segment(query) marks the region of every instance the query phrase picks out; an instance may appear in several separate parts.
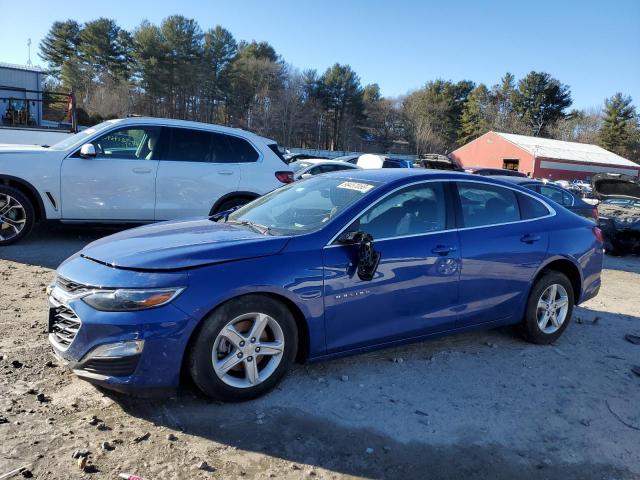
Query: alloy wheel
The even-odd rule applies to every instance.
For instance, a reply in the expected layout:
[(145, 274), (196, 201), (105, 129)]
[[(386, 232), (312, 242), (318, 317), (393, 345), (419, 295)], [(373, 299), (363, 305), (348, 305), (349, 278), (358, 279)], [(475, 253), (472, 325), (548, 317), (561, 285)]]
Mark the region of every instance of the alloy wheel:
[(215, 373), (225, 384), (238, 388), (250, 388), (263, 382), (273, 374), (282, 360), (285, 344), (283, 331), (277, 321), (269, 315), (262, 313), (249, 313), (237, 317), (226, 324), (215, 339), (212, 354), (212, 360)]
[(569, 298), (566, 290), (561, 284), (552, 284), (544, 290), (537, 304), (537, 322), (541, 331), (546, 334), (552, 334), (559, 330), (564, 323), (566, 319), (569, 308)]
[(7, 194), (0, 194), (0, 241), (11, 240), (20, 234), (26, 225), (26, 214), (24, 206), (17, 200), (13, 197)]

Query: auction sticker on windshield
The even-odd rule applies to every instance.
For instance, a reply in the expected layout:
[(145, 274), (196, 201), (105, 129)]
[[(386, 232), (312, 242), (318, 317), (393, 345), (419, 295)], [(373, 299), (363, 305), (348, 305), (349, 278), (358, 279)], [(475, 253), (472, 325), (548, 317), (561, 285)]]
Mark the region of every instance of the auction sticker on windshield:
[(342, 183), (337, 186), (337, 188), (341, 188), (346, 189), (358, 191), (362, 193), (366, 193), (374, 187), (373, 185), (365, 183), (348, 181)]

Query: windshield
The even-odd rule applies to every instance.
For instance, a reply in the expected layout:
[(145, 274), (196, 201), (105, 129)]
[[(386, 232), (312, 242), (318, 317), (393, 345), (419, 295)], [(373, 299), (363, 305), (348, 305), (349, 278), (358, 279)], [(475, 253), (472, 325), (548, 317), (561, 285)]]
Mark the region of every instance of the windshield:
[(290, 162), (289, 167), (295, 172), (310, 166), (313, 164), (310, 162), (300, 161), (296, 161), (291, 163)]
[(106, 121), (77, 133), (51, 146), (50, 149), (55, 150), (66, 150), (75, 145), (79, 145), (85, 143), (85, 140), (97, 133), (113, 126), (117, 121), (109, 120), (111, 121)]
[(239, 223), (256, 226), (268, 233), (274, 235), (294, 235), (306, 233), (318, 230), (328, 223), (331, 219), (339, 214), (377, 187), (378, 183), (350, 180), (334, 177), (314, 177), (307, 180), (294, 183), (274, 191), (250, 203), (230, 214), (227, 218), (226, 222)]

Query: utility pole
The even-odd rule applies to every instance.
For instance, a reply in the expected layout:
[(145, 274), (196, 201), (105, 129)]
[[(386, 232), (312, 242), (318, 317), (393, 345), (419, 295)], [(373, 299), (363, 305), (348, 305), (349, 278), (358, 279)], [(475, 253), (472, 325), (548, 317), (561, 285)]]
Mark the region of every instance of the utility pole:
[(32, 66), (31, 55), (31, 50), (30, 52), (31, 44), (31, 38), (28, 38), (27, 44), (28, 48), (28, 59), (27, 64), (28, 66)]

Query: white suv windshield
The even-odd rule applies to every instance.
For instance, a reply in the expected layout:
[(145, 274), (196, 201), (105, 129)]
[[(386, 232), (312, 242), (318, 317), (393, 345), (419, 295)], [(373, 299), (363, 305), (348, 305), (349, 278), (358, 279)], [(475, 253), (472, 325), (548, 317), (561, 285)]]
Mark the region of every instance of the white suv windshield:
[(366, 181), (351, 180), (333, 177), (315, 177), (310, 179), (294, 183), (274, 191), (252, 202), (232, 213), (227, 218), (227, 222), (254, 226), (270, 234), (277, 235), (292, 235), (306, 233), (320, 229), (334, 217), (362, 198), (377, 187), (377, 183)]
[(66, 150), (74, 146), (78, 146), (84, 143), (88, 138), (93, 136), (94, 134), (102, 131), (114, 126), (118, 121), (106, 121), (99, 124), (81, 131), (51, 146), (50, 149), (55, 150)]

